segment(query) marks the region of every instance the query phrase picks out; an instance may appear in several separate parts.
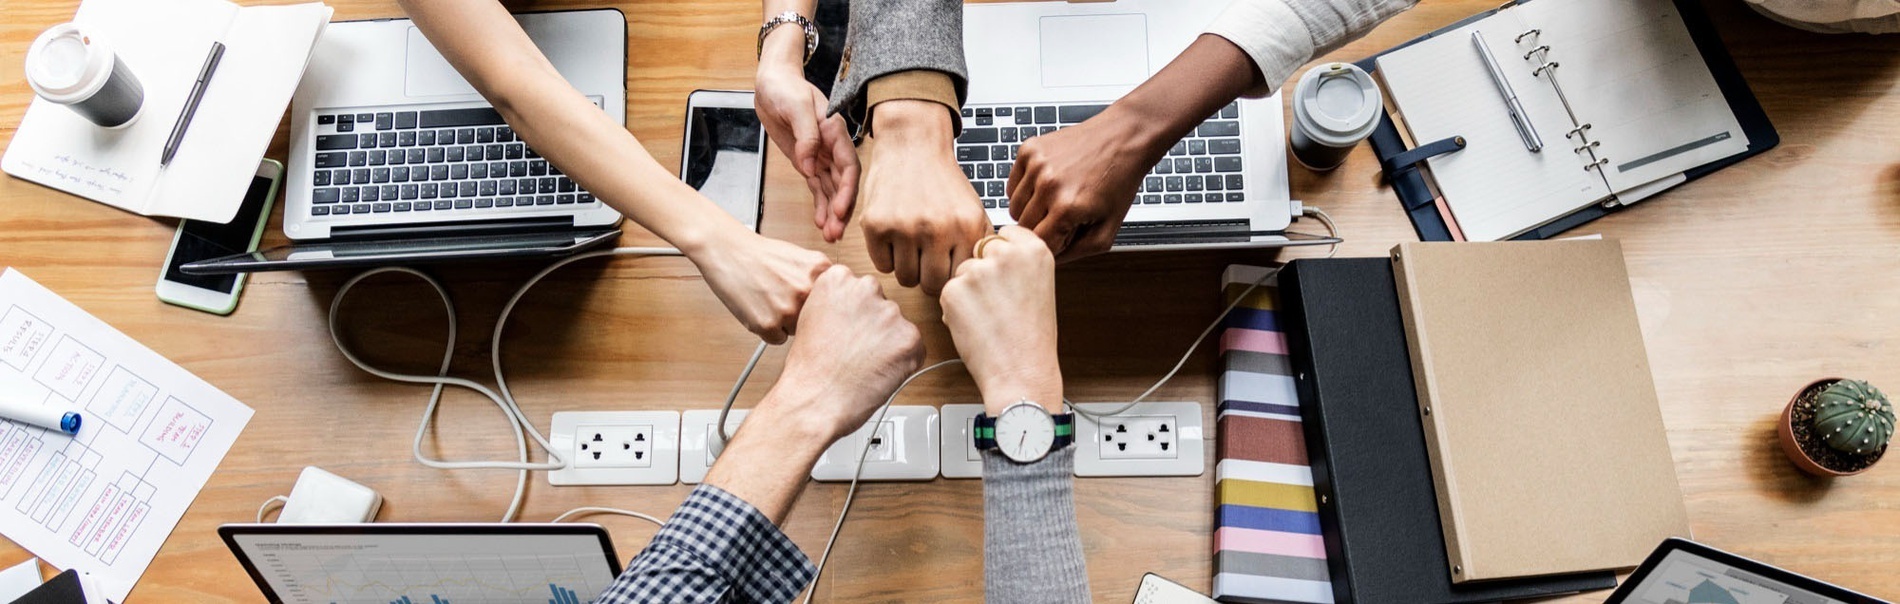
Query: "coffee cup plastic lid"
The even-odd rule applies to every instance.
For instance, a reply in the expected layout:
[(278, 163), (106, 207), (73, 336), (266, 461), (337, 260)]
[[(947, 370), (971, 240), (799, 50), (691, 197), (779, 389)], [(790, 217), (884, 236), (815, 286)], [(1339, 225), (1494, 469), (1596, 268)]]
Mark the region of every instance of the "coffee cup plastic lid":
[(109, 78), (113, 65), (113, 53), (103, 40), (91, 35), (74, 23), (65, 23), (49, 28), (34, 40), (26, 55), (26, 73), (29, 85), (38, 94), (54, 102), (71, 103), (83, 101), (97, 92)]
[(1352, 144), (1364, 139), (1377, 124), (1381, 101), (1380, 91), (1370, 74), (1354, 65), (1346, 63), (1332, 63), (1318, 66), (1306, 72), (1296, 85), (1294, 105), (1296, 116), (1308, 135), (1325, 142), (1341, 144)]

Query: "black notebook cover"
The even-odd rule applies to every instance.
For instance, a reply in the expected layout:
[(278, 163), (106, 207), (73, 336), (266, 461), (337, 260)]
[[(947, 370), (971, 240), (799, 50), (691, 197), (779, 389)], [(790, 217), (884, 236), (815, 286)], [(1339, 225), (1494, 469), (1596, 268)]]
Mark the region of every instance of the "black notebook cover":
[(1285, 332), (1298, 391), (1327, 559), (1337, 604), (1455, 604), (1491, 602), (1612, 588), (1617, 584), (1613, 571), (1452, 585), (1422, 425), (1418, 416), (1414, 382), (1391, 262), (1387, 258), (1295, 259), (1279, 277)]
[(70, 569), (63, 572), (15, 600), (11, 604), (86, 604), (87, 601), (77, 572)]

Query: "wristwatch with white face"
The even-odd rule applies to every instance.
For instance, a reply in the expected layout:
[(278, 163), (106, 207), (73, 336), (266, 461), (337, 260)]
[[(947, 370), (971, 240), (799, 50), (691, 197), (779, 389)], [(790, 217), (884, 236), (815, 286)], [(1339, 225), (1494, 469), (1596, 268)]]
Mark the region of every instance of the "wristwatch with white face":
[(1041, 460), (1053, 451), (1072, 444), (1074, 437), (1073, 414), (1050, 414), (1040, 404), (1025, 399), (1008, 407), (995, 418), (983, 413), (975, 417), (973, 437), (978, 450), (995, 449), (1014, 462), (1027, 464)]

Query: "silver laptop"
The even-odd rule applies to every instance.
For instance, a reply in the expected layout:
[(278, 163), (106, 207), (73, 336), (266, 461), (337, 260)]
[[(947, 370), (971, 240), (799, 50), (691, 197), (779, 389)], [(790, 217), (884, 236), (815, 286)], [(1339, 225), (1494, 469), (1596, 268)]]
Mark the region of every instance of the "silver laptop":
[(542, 602), (575, 604), (590, 601), (614, 581), (622, 570), (608, 535), (602, 527), (592, 524), (423, 524), (369, 523), (328, 525), (224, 524), (217, 531), (270, 603), (326, 602), (344, 604), (435, 604), (489, 602)]
[[(453, 260), (520, 255), (523, 249), (575, 249), (547, 244), (547, 233), (570, 231), (594, 246), (610, 243), (622, 216), (562, 174), (523, 142), (406, 18), (335, 23), (324, 31), (292, 102), (290, 154), (286, 184), (284, 232), (292, 241), (324, 245), (304, 258), (350, 257), (360, 264), (366, 256), (347, 249), (359, 242), (375, 242), (377, 263), (390, 263), (389, 250), (428, 250), (431, 239), (454, 239), (450, 253), (419, 252), (424, 259)], [(626, 20), (618, 10), (604, 9), (520, 14), (515, 17), (563, 77), (623, 126), (625, 121)], [(312, 268), (305, 262), (253, 268)], [(295, 249), (265, 255), (283, 259), (297, 254)], [(535, 240), (511, 247), (517, 234)]]
[[(1228, 4), (1228, 0), (1118, 0), (1111, 2), (966, 3), (964, 38), (970, 81), (957, 157), (995, 225), (1012, 224), (1004, 188), (1021, 141), (1081, 122), (1135, 88), (1184, 50)], [(1263, 247), (1323, 243), (1332, 240), (1286, 232), (1292, 218), (1280, 99), (1277, 95), (1263, 99), (1242, 99), (1211, 116), (1178, 144), (1146, 177), (1116, 241), (1115, 250), (1219, 247)]]

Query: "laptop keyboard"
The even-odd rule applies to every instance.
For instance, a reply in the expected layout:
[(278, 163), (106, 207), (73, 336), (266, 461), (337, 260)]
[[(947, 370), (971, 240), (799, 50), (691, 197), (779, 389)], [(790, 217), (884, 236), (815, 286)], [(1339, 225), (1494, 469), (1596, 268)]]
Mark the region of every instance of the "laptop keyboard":
[(521, 141), (493, 108), (477, 108), (361, 113), (318, 113), (310, 210), (312, 216), (395, 213), (453, 214), (467, 212), (525, 211), (544, 206), (557, 206), (562, 210), (598, 207), (598, 201)]
[[(1140, 205), (1235, 203), (1246, 201), (1238, 103), (1234, 103), (1211, 116), (1180, 141), (1145, 176), (1134, 201)], [(1107, 108), (1106, 104), (1043, 105), (963, 107), (964, 128), (956, 143), (957, 160), (986, 209), (1009, 208), (1005, 187), (1021, 142), (1082, 122)]]

